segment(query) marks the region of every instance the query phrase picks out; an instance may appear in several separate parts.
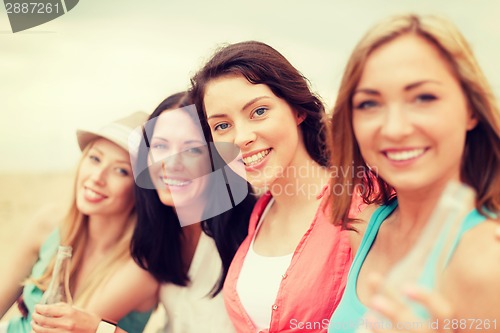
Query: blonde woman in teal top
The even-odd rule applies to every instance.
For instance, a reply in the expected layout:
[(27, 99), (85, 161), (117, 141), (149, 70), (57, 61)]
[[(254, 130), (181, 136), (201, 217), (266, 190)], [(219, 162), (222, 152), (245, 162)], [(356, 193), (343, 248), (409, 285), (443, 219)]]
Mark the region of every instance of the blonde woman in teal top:
[[(382, 224), (394, 211), (398, 207), (397, 200), (393, 200), (390, 204), (382, 206), (373, 213), (365, 231), (364, 236), (361, 242), (356, 256), (352, 264), (344, 296), (337, 310), (332, 317), (328, 325), (330, 332), (343, 333), (355, 332), (355, 329), (369, 327), (374, 324), (367, 323), (363, 316), (367, 313), (367, 308), (360, 300), (356, 292), (357, 286), (357, 280), (362, 266), (370, 249), (373, 244)], [(470, 212), (462, 223), (460, 229), (449, 250), (445, 257), (451, 258), (455, 251), (463, 235), (470, 230), (486, 220), (485, 216), (482, 215), (475, 209)], [(419, 278), (419, 285), (430, 289), (436, 288), (436, 272), (432, 271), (433, 266), (429, 266)], [(440, 255), (437, 251), (433, 251), (429, 260), (430, 261)], [(381, 325), (389, 326), (389, 323), (380, 322)], [(491, 327), (494, 328), (494, 322), (490, 322)], [(441, 234), (441, 239), (445, 236)], [(450, 326), (454, 323), (450, 322)]]
[[(20, 238), (19, 249), (15, 250), (9, 269), (3, 272), (0, 288), (0, 318), (22, 294), (22, 306), (28, 310), (22, 317), (13, 318), (7, 323), (1, 323), (0, 329), (10, 333), (73, 332), (89, 329), (95, 332), (102, 318), (117, 322), (120, 327), (130, 333), (141, 333), (157, 301), (158, 283), (150, 274), (137, 266), (131, 257), (129, 247), (136, 220), (133, 187), (134, 183), (128, 150), (128, 135), (146, 120), (147, 114), (139, 112), (104, 126), (96, 131), (78, 131), (77, 135), (82, 154), (74, 185), (74, 198), (66, 217), (59, 217), (52, 213), (44, 214), (36, 219), (25, 237)], [(83, 322), (77, 320), (80, 313), (67, 304), (37, 305), (50, 280), (58, 244), (73, 246), (73, 255), (70, 276), (70, 288), (74, 305), (96, 313)], [(77, 321), (85, 327), (74, 326)]]
[[(31, 331), (30, 315), (34, 310), (35, 305), (40, 301), (43, 294), (43, 291), (33, 284), (28, 282), (23, 289), (23, 301), (26, 307), (29, 311), (27, 317), (16, 317), (9, 321), (7, 333), (27, 332)], [(41, 246), (38, 261), (33, 267), (31, 277), (35, 279), (41, 277), (47, 268), (55, 254), (60, 243), (60, 234), (59, 229), (55, 229), (49, 236), (45, 243)], [(142, 332), (153, 310), (147, 310), (149, 311), (139, 312), (135, 311), (131, 312), (119, 320), (118, 326), (129, 332)]]
[[(409, 326), (397, 323), (415, 323), (409, 332), (498, 332), (500, 328), (500, 264), (500, 242), (494, 237), (499, 225), (497, 215), (500, 210), (500, 112), (492, 93), (466, 41), (452, 24), (441, 18), (404, 15), (388, 19), (370, 30), (355, 48), (346, 67), (332, 118), (333, 157), (332, 164), (345, 170), (364, 170), (364, 172), (344, 172), (334, 180), (334, 187), (350, 184), (360, 190), (366, 202), (372, 204), (359, 217), (360, 224), (347, 219), (350, 200), (348, 190), (333, 201), (333, 221), (342, 220), (345, 227), (358, 229), (351, 237), (353, 250), (357, 250), (344, 295), (329, 324), (329, 332), (354, 332), (361, 326), (367, 332), (402, 332)], [(412, 248), (428, 221), (445, 187), (451, 181), (460, 181), (472, 187), (477, 194), (476, 202), (462, 202), (470, 213), (461, 223), (459, 233), (454, 240), (443, 272), (424, 271), (420, 279), (425, 285), (397, 291), (422, 307), (436, 326), (417, 325), (423, 321), (408, 305), (383, 295), (373, 295), (380, 281)], [(360, 321), (369, 308), (378, 316), (369, 326)], [(431, 277), (437, 273), (436, 281)]]

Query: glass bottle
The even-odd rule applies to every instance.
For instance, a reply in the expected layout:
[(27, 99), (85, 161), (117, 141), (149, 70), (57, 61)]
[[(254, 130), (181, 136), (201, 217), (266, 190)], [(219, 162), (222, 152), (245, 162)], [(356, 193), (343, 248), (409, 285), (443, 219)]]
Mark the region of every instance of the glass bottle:
[(42, 296), (40, 304), (52, 304), (62, 302), (72, 304), (72, 297), (69, 288), (69, 277), (72, 252), (72, 246), (59, 246), (53, 271), (50, 283), (47, 289)]
[[(429, 288), (435, 288), (435, 283), (439, 279), (447, 264), (451, 254), (454, 243), (461, 228), (462, 223), (470, 211), (474, 208), (475, 194), (474, 190), (463, 184), (453, 181), (448, 183), (439, 200), (429, 220), (415, 244), (406, 256), (392, 268), (384, 279), (383, 283), (377, 293), (400, 303), (407, 304), (421, 320), (422, 325), (428, 325), (429, 315), (421, 305), (405, 297), (402, 291), (404, 287), (413, 284), (419, 285)], [(371, 332), (372, 326), (385, 327), (390, 326), (384, 318), (369, 310), (363, 319), (356, 333)], [(380, 321), (373, 323), (365, 319), (370, 313), (372, 318), (377, 317)]]

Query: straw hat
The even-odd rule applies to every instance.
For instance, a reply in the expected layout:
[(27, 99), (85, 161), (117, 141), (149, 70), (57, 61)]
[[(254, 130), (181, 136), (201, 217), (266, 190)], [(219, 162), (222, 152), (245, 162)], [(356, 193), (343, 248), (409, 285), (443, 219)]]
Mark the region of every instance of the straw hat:
[(102, 127), (98, 131), (90, 130), (78, 129), (76, 134), (79, 146), (82, 151), (93, 140), (100, 138), (104, 138), (118, 145), (127, 151), (129, 150), (129, 137), (133, 130), (144, 124), (149, 115), (144, 112), (134, 112), (128, 116), (117, 120)]

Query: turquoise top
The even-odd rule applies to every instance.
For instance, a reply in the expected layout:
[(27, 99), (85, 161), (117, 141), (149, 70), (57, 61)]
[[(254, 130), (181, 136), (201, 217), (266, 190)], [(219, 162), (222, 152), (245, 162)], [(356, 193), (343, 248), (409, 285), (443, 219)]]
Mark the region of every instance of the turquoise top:
[[(7, 333), (31, 333), (31, 315), (34, 310), (35, 304), (40, 302), (43, 292), (33, 284), (29, 283), (24, 286), (22, 295), (29, 312), (27, 317), (15, 317), (10, 320), (8, 326)], [(56, 255), (60, 240), (59, 229), (53, 231), (40, 249), (39, 258), (33, 267), (31, 277), (36, 278), (41, 276), (51, 261), (52, 257)], [(118, 326), (129, 333), (138, 333), (142, 332), (152, 312), (152, 310), (145, 312), (131, 312), (119, 321)]]
[[(363, 317), (367, 311), (367, 307), (361, 303), (356, 292), (357, 288), (357, 281), (360, 270), (363, 263), (378, 233), (380, 226), (386, 219), (397, 207), (397, 199), (389, 204), (382, 206), (374, 212), (367, 227), (366, 231), (355, 257), (348, 276), (348, 280), (343, 297), (332, 317), (329, 323), (328, 332), (343, 333), (354, 333), (359, 328), (364, 328)], [(464, 233), (487, 219), (476, 210), (472, 210), (464, 220), (448, 255), (448, 259), (451, 257)], [(426, 265), (420, 280), (421, 284), (432, 289), (435, 283), (434, 279), (435, 275), (431, 265)], [(433, 251), (430, 256), (429, 262), (434, 262), (439, 254), (439, 251)]]

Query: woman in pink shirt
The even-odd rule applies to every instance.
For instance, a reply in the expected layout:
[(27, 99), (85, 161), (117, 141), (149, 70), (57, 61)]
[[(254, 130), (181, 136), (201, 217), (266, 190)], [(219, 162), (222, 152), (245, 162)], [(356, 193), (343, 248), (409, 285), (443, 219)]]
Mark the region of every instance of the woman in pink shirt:
[(328, 183), (333, 171), (329, 168), (324, 105), (311, 91), (305, 78), (277, 51), (264, 43), (250, 41), (230, 45), (219, 50), (192, 79), (192, 93), (201, 119), (205, 119), (204, 128), (216, 143), (227, 142), (237, 145), (241, 151), (238, 156), (225, 156), (224, 149), (220, 149), (221, 154), (237, 174), (243, 175), (256, 188), (265, 193), (257, 203), (250, 220), (249, 233), (237, 252), (230, 267), (224, 286), (224, 298), (228, 312), (238, 332), (326, 332), (328, 321), (342, 295), (351, 259), (348, 235), (332, 223), (328, 198), (333, 192)]

